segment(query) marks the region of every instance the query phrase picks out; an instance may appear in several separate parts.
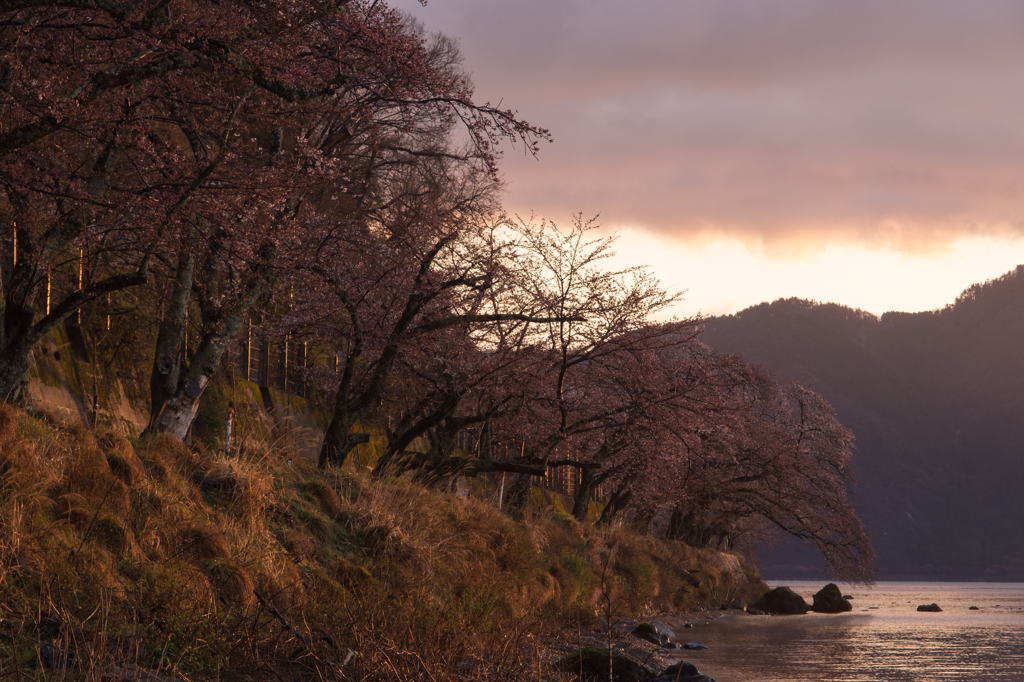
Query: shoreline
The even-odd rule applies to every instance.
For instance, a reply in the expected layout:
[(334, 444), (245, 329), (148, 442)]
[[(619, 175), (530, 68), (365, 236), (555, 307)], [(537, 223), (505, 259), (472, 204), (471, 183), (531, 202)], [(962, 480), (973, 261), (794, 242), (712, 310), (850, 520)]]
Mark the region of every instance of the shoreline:
[[(676, 636), (673, 641), (679, 643), (698, 640), (700, 628), (722, 618), (747, 613), (733, 609), (710, 609), (680, 613), (655, 615), (644, 618), (622, 618), (614, 621), (610, 639), (605, 627), (595, 630), (583, 630), (563, 629), (543, 645), (539, 654), (542, 661), (550, 665), (582, 648), (592, 647), (606, 648), (610, 641), (612, 649), (626, 654), (656, 673), (685, 658), (688, 649), (667, 649), (630, 634), (642, 622), (660, 621), (673, 630)], [(693, 633), (692, 637), (684, 633)]]

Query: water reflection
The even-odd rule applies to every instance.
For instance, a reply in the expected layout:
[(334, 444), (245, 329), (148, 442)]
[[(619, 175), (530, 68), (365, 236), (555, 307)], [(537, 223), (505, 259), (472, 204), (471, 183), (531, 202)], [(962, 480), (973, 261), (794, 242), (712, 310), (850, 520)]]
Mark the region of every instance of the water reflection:
[[(686, 657), (719, 682), (810, 682), (899, 682), (947, 680), (972, 680), (977, 682), (1014, 681), (1024, 680), (1024, 584), (976, 584), (879, 583), (873, 589), (844, 587), (844, 593), (853, 595), (854, 612), (845, 614), (765, 617), (743, 616), (727, 617), (685, 632), (686, 639), (700, 639), (711, 648), (707, 651), (687, 652)], [(808, 600), (823, 583), (792, 582), (787, 584)], [(917, 613), (916, 605), (934, 602), (944, 608), (942, 613)]]

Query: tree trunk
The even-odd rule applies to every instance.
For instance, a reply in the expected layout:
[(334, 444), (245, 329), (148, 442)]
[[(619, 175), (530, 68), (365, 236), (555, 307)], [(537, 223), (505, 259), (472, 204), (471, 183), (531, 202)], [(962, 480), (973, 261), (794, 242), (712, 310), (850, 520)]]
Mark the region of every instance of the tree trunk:
[(612, 495), (603, 511), (599, 520), (600, 524), (610, 524), (613, 519), (621, 510), (625, 508), (631, 497), (631, 492), (628, 488), (622, 487)]
[[(27, 397), (24, 390), (32, 360), (31, 354), (35, 345), (89, 301), (102, 294), (144, 284), (148, 279), (144, 270), (126, 275), (115, 275), (101, 280), (67, 295), (53, 307), (51, 313), (34, 322), (35, 313), (28, 303), (32, 298), (31, 286), (22, 287), (16, 301), (12, 301), (14, 293), (7, 287), (8, 299), (0, 298), (0, 402), (23, 402)], [(0, 296), (6, 291), (0, 281)]]
[(403, 455), (415, 439), (432, 434), (439, 441), (431, 446), (437, 448), (440, 457), (451, 454), (455, 434), (442, 428), (458, 409), (462, 396), (461, 392), (445, 395), (436, 407), (432, 408), (423, 416), (417, 419), (413, 414), (404, 415), (394, 431), (388, 434), (388, 446), (373, 469), (372, 476), (377, 477), (385, 473), (398, 473), (409, 469), (413, 461)]
[(689, 530), (692, 526), (692, 515), (679, 508), (676, 508), (672, 511), (666, 533), (666, 539), (685, 541)]
[(180, 440), (185, 440), (198, 411), (202, 394), (210, 378), (202, 375), (201, 382), (184, 381), (175, 394), (165, 401), (160, 410), (154, 418), (151, 427), (154, 431), (171, 434)]
[(164, 401), (152, 422), (151, 428), (156, 431), (171, 434), (182, 440), (186, 438), (198, 411), (202, 395), (213, 376), (219, 368), (231, 342), (242, 327), (249, 306), (238, 309), (223, 319), (217, 330), (206, 333), (200, 341), (187, 369), (181, 374), (173, 395)]
[(654, 512), (647, 510), (636, 510), (631, 519), (631, 524), (636, 533), (646, 535), (650, 534), (654, 518)]
[(169, 433), (182, 440), (186, 438), (198, 411), (202, 395), (217, 370), (235, 334), (241, 328), (245, 313), (240, 311), (228, 319), (222, 328), (224, 335), (207, 335), (202, 338), (189, 366), (181, 375), (172, 396), (165, 400), (153, 419), (152, 426), (153, 430), (164, 433)]
[(574, 500), (574, 505), (572, 511), (572, 515), (578, 520), (582, 522), (586, 521), (589, 509), (590, 497), (593, 489), (594, 473), (594, 469), (588, 467), (580, 468), (580, 482)]
[[(193, 286), (194, 258), (190, 245), (184, 244), (181, 249), (173, 290), (168, 308), (161, 321), (155, 348), (154, 362), (150, 380), (151, 398), (151, 422), (155, 423), (161, 411), (173, 399), (176, 405), (182, 404), (181, 387), (179, 383), (182, 364), (184, 360), (184, 346), (186, 331), (187, 310)], [(195, 229), (190, 231), (190, 236), (194, 241)]]
[(520, 512), (525, 511), (530, 501), (532, 488), (531, 480), (531, 476), (527, 474), (519, 474), (507, 490), (506, 499), (506, 508)]
[(368, 434), (351, 432), (355, 425), (355, 419), (340, 418), (336, 411), (335, 417), (330, 423), (323, 442), (318, 461), (318, 467), (323, 468), (330, 466), (339, 467), (343, 466), (349, 454), (357, 445), (369, 442), (370, 438)]
[(31, 353), (32, 345), (13, 343), (0, 350), (0, 402), (16, 404), (26, 404), (28, 400), (27, 389), (27, 378), (31, 363)]
[[(232, 341), (241, 329), (252, 307), (268, 286), (267, 266), (273, 263), (277, 252), (270, 246), (262, 248), (260, 255), (261, 261), (254, 276), (248, 281), (244, 290), (234, 299), (220, 307), (208, 299), (200, 299), (200, 308), (203, 313), (202, 325), (203, 333), (186, 369), (180, 372), (172, 394), (153, 410), (154, 416), (147, 430), (171, 434), (182, 440), (186, 438), (198, 411), (203, 393), (218, 369)], [(170, 321), (168, 335), (173, 340), (175, 333), (183, 337), (184, 329), (176, 332), (174, 321)], [(175, 291), (184, 297), (184, 288), (179, 292), (178, 284), (184, 282), (180, 276)], [(184, 324), (184, 314), (176, 321), (182, 328)]]

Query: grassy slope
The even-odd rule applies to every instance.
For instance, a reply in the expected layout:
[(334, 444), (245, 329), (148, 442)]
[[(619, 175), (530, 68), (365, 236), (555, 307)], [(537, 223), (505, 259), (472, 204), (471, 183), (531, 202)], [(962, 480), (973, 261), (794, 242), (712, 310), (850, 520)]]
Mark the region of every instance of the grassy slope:
[[(609, 610), (614, 618), (716, 605), (737, 595), (751, 600), (762, 587), (758, 579), (726, 569), (736, 559), (632, 534), (580, 525), (563, 514), (541, 514), (516, 522), (483, 499), (462, 498), (399, 481), (372, 482), (360, 475), (322, 471), (271, 446), (257, 447), (230, 459), (160, 437), (132, 442), (115, 432), (56, 425), (45, 417), (0, 406), (0, 676), (30, 673), (52, 643), (56, 660), (73, 655), (74, 666), (45, 673), (47, 679), (97, 679), (114, 667), (131, 665), (193, 679), (397, 679), (401, 680), (512, 679), (533, 665), (537, 642), (567, 626), (593, 627)], [(694, 568), (703, 581), (695, 589), (681, 571)]]

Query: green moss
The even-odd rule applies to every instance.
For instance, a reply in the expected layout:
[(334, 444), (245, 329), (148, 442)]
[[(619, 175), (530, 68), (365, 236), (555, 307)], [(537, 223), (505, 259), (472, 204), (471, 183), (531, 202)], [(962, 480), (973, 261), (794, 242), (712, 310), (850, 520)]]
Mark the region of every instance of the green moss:
[(615, 568), (620, 577), (620, 583), (627, 594), (629, 602), (635, 605), (647, 604), (655, 595), (658, 582), (657, 570), (649, 554), (636, 552), (617, 559)]
[(26, 440), (44, 440), (52, 436), (55, 421), (51, 414), (38, 410), (28, 414), (22, 414), (19, 419), (18, 424), (19, 435)]
[(210, 447), (214, 447), (224, 442), (226, 438), (226, 431), (230, 410), (228, 397), (222, 389), (219, 382), (214, 382), (204, 393), (192, 427), (192, 436)]
[(335, 524), (321, 513), (305, 505), (300, 505), (295, 508), (295, 514), (297, 518), (313, 536), (321, 543), (333, 543), (335, 540)]
[(587, 558), (575, 553), (566, 553), (561, 556), (552, 573), (561, 586), (563, 600), (568, 605), (585, 603), (590, 595), (595, 574), (591, 563)]
[(535, 512), (569, 514), (572, 508), (572, 502), (569, 498), (554, 491), (545, 489), (538, 486), (533, 486), (530, 492), (530, 508)]

